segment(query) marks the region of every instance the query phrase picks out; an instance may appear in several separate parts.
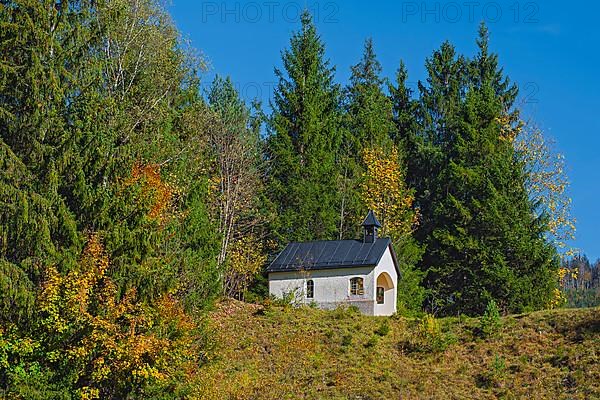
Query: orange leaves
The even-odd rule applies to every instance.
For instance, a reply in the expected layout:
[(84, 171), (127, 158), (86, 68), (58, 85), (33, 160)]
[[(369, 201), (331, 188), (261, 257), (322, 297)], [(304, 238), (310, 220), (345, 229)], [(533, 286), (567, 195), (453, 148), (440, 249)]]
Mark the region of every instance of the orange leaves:
[(127, 187), (136, 184), (141, 185), (141, 200), (144, 205), (150, 208), (148, 217), (162, 223), (167, 219), (173, 202), (176, 190), (173, 186), (163, 181), (160, 170), (160, 165), (156, 164), (147, 164), (135, 163), (132, 168), (131, 177), (125, 182), (124, 186)]
[(414, 199), (413, 193), (407, 188), (404, 179), (404, 173), (400, 165), (398, 149), (393, 147), (389, 154), (380, 148), (365, 149), (363, 155), (363, 161), (366, 167), (361, 188), (362, 198), (367, 208), (372, 209), (381, 220), (383, 227), (383, 234), (389, 235), (394, 239), (399, 239), (410, 234), (418, 221), (417, 215), (412, 208)]
[(66, 363), (87, 376), (79, 377), (87, 385), (80, 388), (80, 397), (90, 399), (102, 397), (105, 392), (114, 390), (113, 386), (134, 384), (142, 386), (146, 383), (166, 381), (182, 368), (191, 372), (190, 364), (197, 365), (200, 352), (196, 345), (196, 325), (174, 298), (165, 295), (153, 304), (142, 303), (138, 300), (135, 288), (130, 288), (120, 299), (116, 286), (107, 275), (109, 260), (98, 234), (90, 237), (77, 267), (62, 276), (54, 267), (47, 268), (45, 281), (38, 297), (38, 307), (42, 316), (40, 325), (43, 342), (53, 343), (56, 347), (47, 349), (46, 353), (50, 362)]

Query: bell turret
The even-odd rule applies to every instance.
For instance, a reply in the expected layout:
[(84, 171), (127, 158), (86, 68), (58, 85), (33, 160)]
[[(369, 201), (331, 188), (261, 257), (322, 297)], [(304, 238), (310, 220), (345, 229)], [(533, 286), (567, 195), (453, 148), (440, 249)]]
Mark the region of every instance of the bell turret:
[(364, 231), (364, 243), (374, 243), (377, 239), (378, 229), (382, 227), (380, 223), (375, 216), (373, 211), (371, 209), (362, 224)]

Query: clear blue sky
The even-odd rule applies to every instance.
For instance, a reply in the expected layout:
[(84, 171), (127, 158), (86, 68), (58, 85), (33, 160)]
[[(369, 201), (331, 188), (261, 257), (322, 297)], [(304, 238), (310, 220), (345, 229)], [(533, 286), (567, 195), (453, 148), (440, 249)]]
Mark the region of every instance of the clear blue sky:
[(245, 99), (260, 98), (267, 106), (275, 81), (273, 68), (280, 65), (280, 51), (288, 46), (290, 34), (299, 28), (299, 12), (306, 7), (313, 12), (318, 29), (326, 45), (327, 56), (337, 68), (337, 80), (344, 85), (348, 81), (351, 66), (360, 59), (364, 38), (372, 37), (386, 76), (392, 78), (401, 58), (406, 63), (413, 86), (424, 77), (424, 59), (445, 40), (450, 40), (462, 54), (471, 55), (475, 52), (475, 38), (479, 21), (486, 21), (491, 33), (491, 48), (498, 53), (506, 72), (521, 88), (521, 97), (526, 115), (534, 119), (557, 143), (557, 149), (566, 156), (577, 225), (577, 241), (573, 244), (594, 259), (600, 257), (600, 245), (597, 241), (600, 224), (600, 210), (596, 203), (600, 198), (600, 81), (600, 38), (597, 17), (600, 13), (600, 6), (591, 2), (535, 1), (397, 1), (365, 2), (350, 0), (289, 1), (285, 0), (231, 1), (173, 0), (170, 10), (183, 35), (209, 60), (210, 67), (203, 80), (207, 85), (215, 74), (230, 75)]

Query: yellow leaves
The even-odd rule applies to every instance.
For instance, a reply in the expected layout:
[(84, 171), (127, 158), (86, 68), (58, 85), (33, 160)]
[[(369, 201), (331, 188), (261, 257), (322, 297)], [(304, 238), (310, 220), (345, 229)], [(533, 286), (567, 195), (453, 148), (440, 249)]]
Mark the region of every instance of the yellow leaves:
[(567, 300), (564, 294), (560, 289), (556, 288), (553, 291), (552, 298), (550, 302), (549, 307), (551, 309), (557, 308), (563, 305)]
[(414, 195), (406, 186), (404, 180), (404, 173), (400, 165), (399, 156), (397, 148), (393, 147), (388, 155), (382, 148), (365, 149), (363, 155), (363, 161), (366, 167), (361, 188), (362, 199), (368, 209), (373, 210), (381, 221), (383, 226), (382, 233), (388, 235), (397, 240), (410, 234), (418, 221), (418, 216), (413, 209)]
[(264, 251), (262, 243), (252, 235), (247, 235), (236, 240), (231, 247), (229, 253), (229, 261), (233, 270), (239, 273), (249, 274), (253, 275), (259, 272), (260, 268), (265, 264), (267, 256)]
[(500, 117), (496, 118), (496, 122), (500, 125), (500, 139), (505, 140), (510, 142), (514, 142), (516, 138), (520, 135), (524, 127), (523, 121), (516, 122), (517, 114), (511, 113), (503, 113)]
[(557, 275), (560, 288), (556, 288), (553, 290), (552, 297), (548, 306), (550, 309), (557, 308), (567, 303), (567, 299), (565, 293), (560, 289), (565, 287), (568, 281), (577, 280), (578, 272), (577, 267), (571, 268), (567, 268), (563, 266), (558, 269)]
[(560, 281), (564, 280), (564, 279), (567, 275), (569, 271), (568, 269), (564, 268), (560, 268), (558, 271), (559, 279)]
[(49, 267), (46, 271), (45, 283), (39, 296), (39, 305), (40, 311), (44, 312), (48, 316), (42, 321), (49, 326), (53, 326), (58, 333), (63, 332), (66, 328), (66, 323), (62, 317), (61, 317), (59, 305), (60, 295), (60, 286), (62, 282), (62, 278), (55, 267)]
[(549, 218), (548, 224), (549, 236), (558, 249), (562, 251), (564, 256), (569, 256), (574, 250), (567, 247), (567, 242), (575, 238), (576, 229), (575, 225), (576, 221), (571, 213), (572, 201), (568, 194), (569, 188), (569, 182), (566, 172), (564, 155), (554, 152), (552, 141), (548, 139), (540, 129), (534, 126), (524, 124), (523, 134), (514, 144), (516, 150), (525, 164), (527, 175), (527, 187), (530, 198), (537, 202)]
[(98, 389), (87, 386), (85, 386), (79, 390), (79, 395), (81, 400), (89, 400), (98, 399), (100, 398), (99, 391)]
[(147, 381), (162, 381), (168, 379), (185, 365), (185, 370), (191, 370), (187, 364), (190, 359), (198, 363), (199, 352), (194, 337), (196, 325), (175, 299), (169, 296), (164, 296), (155, 302), (154, 308), (139, 301), (135, 288), (130, 289), (119, 299), (117, 287), (106, 274), (109, 266), (109, 260), (98, 235), (93, 234), (89, 239), (77, 267), (62, 276), (53, 266), (46, 270), (45, 281), (39, 295), (37, 304), (43, 316), (41, 324), (44, 334), (50, 337), (58, 334), (61, 338), (59, 348), (46, 350), (49, 362), (67, 362), (76, 369), (88, 375), (83, 379), (88, 385), (81, 388), (79, 394), (82, 399), (100, 399), (103, 387), (133, 380), (139, 383)]
[(133, 377), (141, 378), (144, 380), (154, 379), (156, 380), (160, 380), (165, 379), (165, 375), (157, 370), (155, 367), (151, 367), (145, 366), (143, 368), (137, 369), (132, 372)]
[(265, 263), (267, 258), (266, 252), (261, 241), (257, 239), (254, 235), (248, 234), (234, 241), (230, 247), (228, 254), (226, 275), (224, 281), (225, 291), (227, 295), (231, 296), (242, 295), (252, 280), (260, 270)]
[(559, 268), (558, 273), (558, 280), (561, 287), (564, 287), (565, 285), (568, 280), (577, 280), (578, 276), (578, 271), (577, 267), (575, 267), (571, 269), (563, 266), (564, 267)]
[[(208, 181), (208, 191), (210, 196), (214, 198), (216, 198), (222, 196), (222, 193), (220, 192), (220, 188), (223, 180), (221, 176), (216, 174), (212, 176), (211, 176)], [(215, 201), (216, 203), (216, 200), (212, 200)]]
[(434, 316), (430, 314), (426, 314), (422, 319), (419, 326), (421, 334), (426, 337), (435, 337), (441, 335), (441, 327), (439, 322)]
[(65, 332), (69, 327), (71, 321), (80, 321), (89, 317), (87, 310), (90, 300), (90, 295), (93, 289), (103, 277), (108, 267), (108, 258), (104, 251), (98, 235), (91, 235), (89, 239), (80, 263), (80, 267), (70, 271), (64, 276), (59, 273), (54, 266), (46, 269), (45, 281), (38, 299), (39, 309), (47, 315), (42, 321), (43, 325), (51, 331), (59, 333)]

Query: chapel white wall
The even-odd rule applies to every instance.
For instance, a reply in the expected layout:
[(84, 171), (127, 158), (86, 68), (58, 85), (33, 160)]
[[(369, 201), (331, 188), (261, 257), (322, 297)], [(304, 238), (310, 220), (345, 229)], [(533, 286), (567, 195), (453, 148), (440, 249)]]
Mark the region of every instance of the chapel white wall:
[[(375, 276), (373, 267), (356, 267), (352, 268), (328, 269), (307, 271), (273, 272), (269, 274), (269, 293), (275, 297), (282, 298), (289, 293), (295, 292), (295, 303), (306, 304), (314, 303), (321, 308), (328, 309), (334, 309), (342, 305), (353, 305), (359, 308), (364, 314), (373, 315), (374, 309)], [(364, 295), (350, 295), (350, 280), (353, 276), (363, 278), (364, 286)], [(307, 299), (305, 291), (306, 283), (311, 278), (314, 283), (314, 299)]]
[[(375, 285), (380, 274), (386, 272), (390, 277), (394, 287), (390, 290), (385, 291), (384, 296), (384, 304), (378, 304), (374, 303), (374, 315), (380, 316), (393, 315), (397, 310), (397, 294), (398, 276), (391, 253), (390, 249), (388, 246), (379, 263), (376, 267), (373, 274), (375, 281)], [(376, 290), (374, 290), (374, 298), (376, 301)]]

